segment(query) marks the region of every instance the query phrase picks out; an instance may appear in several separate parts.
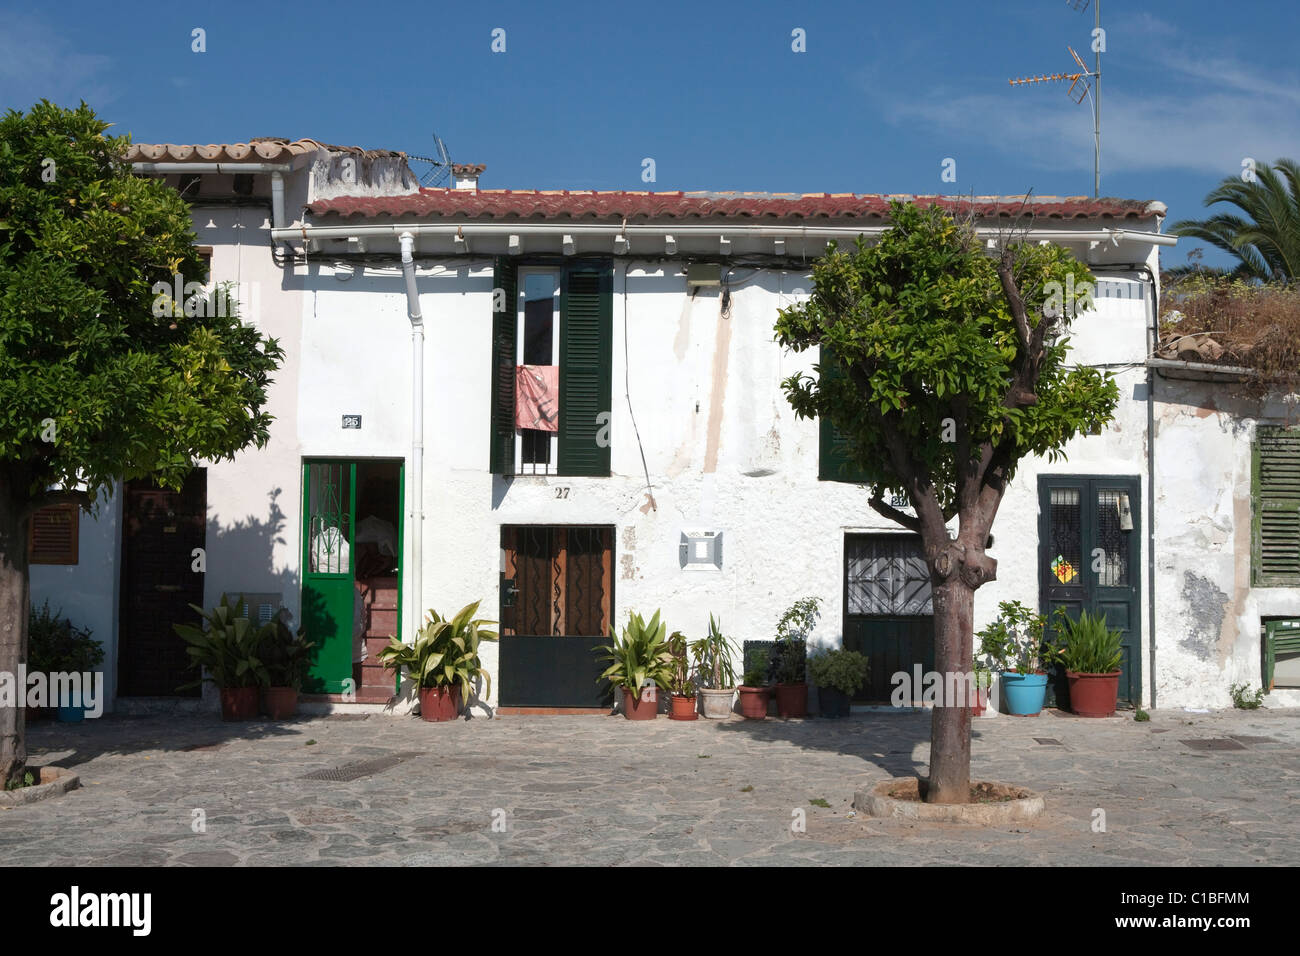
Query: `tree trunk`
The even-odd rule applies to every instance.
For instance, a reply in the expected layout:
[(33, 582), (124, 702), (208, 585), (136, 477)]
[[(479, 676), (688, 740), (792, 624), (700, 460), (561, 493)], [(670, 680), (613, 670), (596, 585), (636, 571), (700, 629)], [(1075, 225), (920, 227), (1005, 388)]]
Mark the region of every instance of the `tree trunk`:
[[(957, 700), (949, 700), (946, 690), (933, 709), (929, 784), (925, 802), (958, 804), (969, 802), (971, 711), (962, 693)], [(935, 669), (944, 679), (944, 688), (952, 687), (948, 675), (965, 674), (970, 671), (973, 654), (973, 590), (960, 574), (955, 573), (933, 586)]]
[(19, 680), (21, 666), (26, 659), (28, 622), (30, 608), (27, 557), (27, 519), (23, 513), (25, 503), (19, 500), (18, 489), (10, 476), (0, 472), (0, 680), (10, 680), (15, 697), (12, 706), (0, 706), (0, 787), (23, 776), (26, 759), (24, 733), (26, 688)]

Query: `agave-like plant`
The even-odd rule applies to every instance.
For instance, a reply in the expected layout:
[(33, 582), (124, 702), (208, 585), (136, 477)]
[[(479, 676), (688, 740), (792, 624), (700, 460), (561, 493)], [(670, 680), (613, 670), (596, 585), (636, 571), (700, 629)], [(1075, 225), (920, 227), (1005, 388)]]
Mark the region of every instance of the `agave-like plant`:
[(490, 629), (496, 622), (474, 617), (482, 601), (476, 601), (462, 608), (452, 619), (443, 618), (437, 611), (430, 609), (427, 620), (411, 644), (404, 643), (394, 636), (377, 657), (385, 666), (400, 673), (403, 668), (419, 687), (460, 686), (462, 701), (469, 701), (472, 683), (480, 676), (485, 680), (485, 699), (491, 696), (491, 676), (483, 668), (478, 654), (481, 641), (498, 641), (498, 632)]
[(1122, 659), (1122, 636), (1120, 631), (1108, 627), (1104, 613), (1091, 614), (1087, 611), (1082, 611), (1077, 621), (1063, 620), (1064, 642), (1060, 655), (1062, 662), (1068, 671), (1083, 674), (1110, 674), (1120, 671)]
[(665, 624), (660, 621), (660, 613), (658, 609), (647, 624), (638, 613), (632, 613), (620, 639), (611, 628), (612, 647), (601, 646), (592, 649), (604, 660), (611, 662), (597, 681), (609, 680), (612, 684), (636, 691), (652, 683), (662, 689), (671, 685), (674, 669), (674, 658), (668, 646)]
[(190, 689), (208, 681), (221, 688), (268, 686), (270, 675), (260, 656), (261, 631), (249, 620), (245, 603), (242, 598), (231, 605), (228, 595), (223, 595), (221, 602), (209, 612), (196, 605), (189, 606), (207, 622), (207, 629), (202, 629), (189, 625), (173, 624), (173, 629), (187, 644), (186, 652), (193, 668), (199, 670), (200, 678), (181, 686), (178, 690)]
[(729, 689), (734, 687), (736, 683), (730, 643), (720, 630), (720, 626), (711, 612), (708, 635), (694, 642), (689, 646), (701, 679), (710, 689)]

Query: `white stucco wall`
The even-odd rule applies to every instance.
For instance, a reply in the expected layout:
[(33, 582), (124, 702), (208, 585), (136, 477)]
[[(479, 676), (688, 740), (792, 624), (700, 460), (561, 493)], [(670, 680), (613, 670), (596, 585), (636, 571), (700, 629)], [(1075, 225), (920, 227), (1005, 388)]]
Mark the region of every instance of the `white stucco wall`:
[[(1243, 683), (1259, 688), (1262, 680), (1260, 618), (1300, 615), (1300, 588), (1252, 586), (1251, 491), (1252, 449), (1258, 423), (1285, 423), (1288, 411), (1284, 405), (1228, 399), (1224, 385), (1157, 376), (1156, 401), (1157, 702), (1161, 707), (1231, 708), (1230, 686)], [(1277, 690), (1268, 698), (1268, 705), (1300, 706), (1299, 690)]]

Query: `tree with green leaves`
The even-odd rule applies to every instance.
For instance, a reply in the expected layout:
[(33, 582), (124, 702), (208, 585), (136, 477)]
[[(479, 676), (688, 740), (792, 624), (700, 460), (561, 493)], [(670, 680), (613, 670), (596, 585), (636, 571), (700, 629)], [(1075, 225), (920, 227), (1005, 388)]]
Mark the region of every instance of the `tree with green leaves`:
[[(26, 654), (29, 599), (27, 540), (30, 517), (43, 505), (74, 501), (90, 512), (117, 480), (151, 478), (177, 490), (196, 461), (229, 459), (245, 447), (266, 445), (271, 417), (264, 412), (270, 378), (283, 356), (279, 345), (241, 322), (236, 308), (212, 308), (210, 299), (181, 301), (161, 290), (207, 279), (186, 203), (165, 182), (134, 177), (123, 158), (129, 139), (104, 135), (108, 128), (85, 103), (69, 111), (43, 100), (26, 113), (10, 110), (0, 120), (0, 677), (16, 678)], [(0, 783), (20, 778), (25, 761), (23, 709), (18, 705), (0, 707)]]
[[(851, 253), (833, 246), (813, 266), (814, 289), (808, 301), (781, 310), (775, 329), (780, 344), (798, 351), (821, 347), (817, 379), (797, 373), (782, 383), (788, 399), (799, 418), (826, 417), (845, 438), (850, 458), (869, 478), (870, 508), (921, 537), (932, 580), (936, 668), (943, 674), (966, 674), (972, 661), (974, 592), (996, 576), (996, 561), (986, 553), (990, 532), (1009, 482), (1026, 455), (1059, 457), (1067, 440), (1108, 423), (1119, 398), (1113, 378), (1093, 368), (1067, 366), (1068, 341), (1063, 335), (1078, 312), (1091, 308), (1091, 274), (1062, 247), (1007, 239), (995, 255), (987, 254), (969, 223), (959, 223), (941, 209), (894, 202), (889, 227), (872, 246), (859, 237)], [(969, 801), (970, 710), (945, 700), (933, 711), (928, 802), (964, 803)], [(886, 503), (886, 495), (906, 495), (912, 514)]]
[(1300, 278), (1300, 163), (1283, 157), (1272, 165), (1262, 164), (1239, 175), (1225, 178), (1203, 201), (1206, 208), (1222, 203), (1237, 207), (1241, 215), (1223, 212), (1203, 220), (1181, 220), (1170, 228), (1172, 234), (1204, 241), (1232, 255), (1240, 263), (1231, 275), (1238, 278), (1251, 278), (1266, 281), (1289, 281)]

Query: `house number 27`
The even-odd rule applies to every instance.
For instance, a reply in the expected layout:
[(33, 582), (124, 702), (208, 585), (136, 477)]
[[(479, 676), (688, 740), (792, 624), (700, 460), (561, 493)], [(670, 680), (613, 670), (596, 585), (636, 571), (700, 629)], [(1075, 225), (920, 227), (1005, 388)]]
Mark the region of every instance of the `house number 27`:
[(568, 499), (571, 487), (565, 486), (555, 488), (555, 499)]

